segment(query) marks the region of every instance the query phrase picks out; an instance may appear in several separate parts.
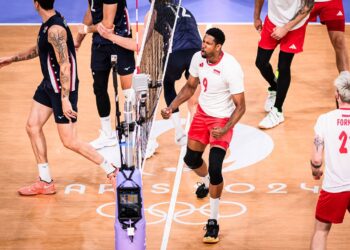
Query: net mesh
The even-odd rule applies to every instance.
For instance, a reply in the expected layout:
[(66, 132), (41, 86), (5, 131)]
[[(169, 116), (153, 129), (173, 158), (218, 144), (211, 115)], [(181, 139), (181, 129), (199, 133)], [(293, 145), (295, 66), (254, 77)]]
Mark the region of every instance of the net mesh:
[(137, 138), (136, 145), (138, 154), (137, 161), (137, 166), (142, 167), (146, 154), (147, 145), (151, 134), (152, 126), (160, 95), (162, 90), (162, 86), (166, 67), (167, 59), (172, 42), (172, 37), (175, 26), (178, 8), (181, 4), (181, 0), (153, 0), (151, 6), (148, 22), (144, 34), (139, 63), (140, 72), (149, 75), (149, 80), (146, 107), (146, 118), (144, 123), (138, 126), (136, 138)]

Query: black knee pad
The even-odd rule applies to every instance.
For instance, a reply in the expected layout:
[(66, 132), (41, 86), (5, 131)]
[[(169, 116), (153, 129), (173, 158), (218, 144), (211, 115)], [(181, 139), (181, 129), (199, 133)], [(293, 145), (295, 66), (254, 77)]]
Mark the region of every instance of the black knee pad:
[(224, 149), (216, 147), (212, 147), (210, 150), (209, 157), (209, 170), (210, 183), (213, 185), (217, 185), (223, 182), (222, 171), (222, 167), (226, 152)]
[(186, 154), (183, 159), (185, 163), (190, 169), (196, 169), (202, 166), (203, 162), (202, 156), (203, 152), (191, 150), (188, 146), (187, 149)]

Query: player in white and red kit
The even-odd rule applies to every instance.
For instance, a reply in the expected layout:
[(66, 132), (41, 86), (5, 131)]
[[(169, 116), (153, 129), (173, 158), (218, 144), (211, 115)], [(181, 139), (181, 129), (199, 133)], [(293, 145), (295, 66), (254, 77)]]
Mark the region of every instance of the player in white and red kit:
[(328, 34), (336, 55), (336, 62), (337, 68), (339, 72), (339, 77), (346, 77), (350, 79), (350, 71), (349, 58), (347, 50), (345, 35), (344, 36), (345, 28), (345, 15), (342, 0), (315, 0), (315, 4), (310, 14), (309, 21), (313, 22), (317, 21), (318, 16), (321, 22), (321, 23), (327, 26)]
[(335, 81), (336, 91), (336, 98), (339, 104), (339, 109), (334, 110), (325, 114), (321, 115), (318, 119), (314, 128), (315, 134), (311, 164), (312, 172), (314, 179), (319, 179), (324, 174), (321, 169), (324, 151), (325, 171), (325, 175), (316, 209), (316, 218), (315, 229), (311, 244), (311, 249), (326, 249), (326, 242), (328, 234), (333, 223), (342, 223), (347, 209), (350, 213), (350, 80), (346, 78), (339, 78)]
[[(204, 183), (200, 186), (201, 190), (196, 192), (198, 198), (203, 198), (210, 192), (210, 217), (206, 226), (206, 232), (203, 239), (204, 243), (218, 243), (219, 226), (217, 222), (218, 217), (219, 201), (223, 188), (222, 165), (233, 134), (233, 128), (245, 112), (244, 86), (243, 81), (243, 73), (240, 65), (234, 57), (222, 50), (222, 46), (225, 40), (225, 34), (219, 29), (214, 28), (207, 30), (203, 40), (201, 52), (197, 52), (192, 59), (190, 69), (190, 75), (185, 86), (181, 90), (177, 96), (169, 106), (160, 111), (164, 119), (170, 118), (172, 112), (193, 95), (199, 82), (201, 86), (201, 92), (199, 98), (199, 104), (191, 125), (188, 136), (187, 152), (184, 158), (185, 164), (197, 174), (203, 178)], [(209, 166), (203, 161), (202, 155), (208, 143), (210, 144), (209, 161)]]
[[(273, 128), (284, 121), (284, 116), (282, 112), (282, 107), (290, 85), (291, 79), (291, 64), (295, 53), (302, 52), (307, 22), (308, 15), (314, 5), (314, 0), (268, 0), (268, 12), (263, 25), (260, 16), (264, 0), (255, 0), (254, 25), (261, 35), (261, 39), (258, 46), (258, 50), (255, 64), (260, 71), (265, 80), (269, 83), (268, 94), (264, 109), (269, 112), (265, 118), (259, 123), (259, 127), (265, 129)], [(276, 80), (270, 61), (272, 54), (279, 43), (280, 49), (278, 62), (279, 78)]]

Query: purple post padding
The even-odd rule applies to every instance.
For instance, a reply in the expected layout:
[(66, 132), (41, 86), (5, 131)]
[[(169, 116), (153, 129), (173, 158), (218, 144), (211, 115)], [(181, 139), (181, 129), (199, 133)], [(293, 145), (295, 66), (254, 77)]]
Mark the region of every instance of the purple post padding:
[[(122, 226), (119, 222), (118, 217), (118, 195), (116, 195), (115, 223), (114, 227), (115, 231), (115, 250), (146, 250), (146, 222), (144, 212), (144, 207), (142, 191), (142, 183), (141, 174), (139, 169), (135, 168), (132, 178), (133, 181), (138, 184), (141, 189), (142, 207), (142, 219), (137, 222), (135, 227), (135, 234), (132, 243), (128, 236), (126, 230), (123, 230)], [(119, 173), (117, 176), (117, 186), (125, 180), (123, 174)], [(128, 187), (132, 187), (133, 185), (131, 181), (127, 181), (122, 185)], [(125, 172), (126, 176), (130, 175), (130, 170), (122, 170)]]

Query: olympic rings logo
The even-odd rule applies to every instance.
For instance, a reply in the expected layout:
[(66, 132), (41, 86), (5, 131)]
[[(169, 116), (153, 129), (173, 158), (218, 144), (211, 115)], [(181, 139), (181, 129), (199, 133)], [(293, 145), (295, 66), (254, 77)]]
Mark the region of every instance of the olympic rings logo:
[[(175, 204), (179, 206), (184, 206), (185, 208), (175, 212), (173, 220), (178, 223), (188, 225), (201, 225), (207, 222), (200, 222), (185, 220), (185, 217), (193, 218), (192, 214), (197, 212), (204, 216), (208, 217), (210, 214), (210, 204), (206, 203), (198, 208), (194, 205), (190, 203), (180, 201)], [(247, 212), (247, 207), (243, 204), (238, 202), (228, 201), (224, 201), (220, 200), (220, 206), (229, 206), (232, 208), (228, 210), (232, 213), (226, 214), (227, 213), (220, 214), (220, 219), (230, 218), (239, 216)], [(152, 205), (147, 208), (145, 208), (145, 212), (147, 212), (151, 215), (159, 219), (153, 221), (147, 222), (148, 225), (157, 224), (161, 223), (166, 220), (167, 213), (158, 207), (163, 206), (169, 205), (169, 202), (159, 202), (161, 203), (156, 203)], [(100, 216), (111, 218), (115, 218), (115, 216), (104, 212), (105, 208), (111, 206), (115, 206), (115, 202), (109, 202), (111, 203), (106, 203), (98, 207), (96, 211)]]

